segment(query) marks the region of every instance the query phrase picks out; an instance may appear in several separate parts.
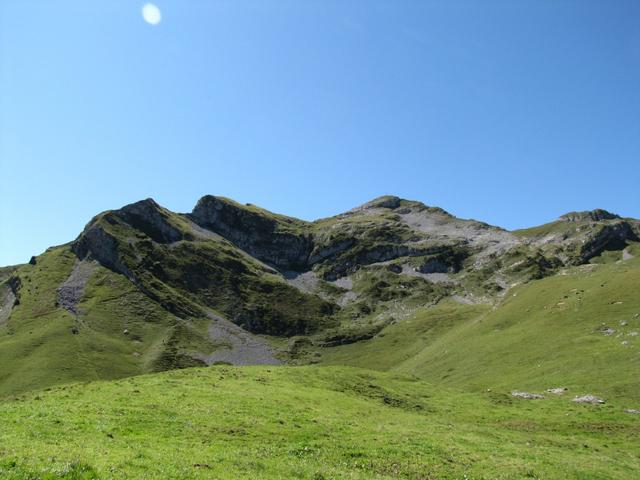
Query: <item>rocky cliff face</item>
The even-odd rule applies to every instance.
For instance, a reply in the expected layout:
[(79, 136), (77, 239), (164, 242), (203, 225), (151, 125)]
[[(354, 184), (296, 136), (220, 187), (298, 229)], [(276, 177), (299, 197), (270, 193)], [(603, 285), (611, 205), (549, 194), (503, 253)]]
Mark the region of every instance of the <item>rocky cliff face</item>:
[(640, 221), (632, 219), (625, 219), (604, 210), (597, 209), (592, 211), (580, 212), (572, 212), (561, 216), (558, 221), (539, 227), (527, 230), (527, 234), (524, 238), (528, 245), (538, 247), (546, 256), (559, 258), (566, 265), (577, 265), (585, 263), (606, 251), (620, 251), (630, 242), (637, 242), (640, 238)]
[(580, 249), (578, 263), (583, 263), (607, 250), (623, 250), (626, 246), (628, 241), (638, 241), (639, 239), (633, 228), (628, 222), (622, 221), (604, 225), (599, 225), (595, 228), (586, 236)]
[(306, 270), (309, 256), (313, 247), (307, 223), (299, 220), (273, 214), (256, 208), (244, 207), (229, 200), (212, 196), (206, 196), (200, 199), (190, 215), (191, 219), (197, 224), (222, 236), (235, 244), (240, 248), (264, 262), (285, 270)]
[(98, 224), (89, 224), (78, 238), (78, 239), (72, 243), (71, 249), (81, 260), (88, 259), (92, 259), (97, 261), (104, 266), (118, 273), (124, 274), (131, 280), (135, 279), (133, 273), (124, 263), (121, 258), (118, 240), (104, 229), (104, 227)]

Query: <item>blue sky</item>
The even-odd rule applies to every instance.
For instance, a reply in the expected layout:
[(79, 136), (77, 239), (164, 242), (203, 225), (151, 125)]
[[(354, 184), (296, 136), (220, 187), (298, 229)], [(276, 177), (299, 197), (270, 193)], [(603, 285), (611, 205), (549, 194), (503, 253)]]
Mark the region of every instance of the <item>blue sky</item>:
[(0, 0), (0, 265), (24, 262), (50, 245), (71, 241), (95, 213), (150, 196), (174, 211), (188, 211), (203, 194), (222, 195), (308, 220), (336, 214), (382, 194), (393, 194), (442, 207), (458, 216), (479, 219), (511, 229), (547, 222), (567, 211), (602, 207), (627, 216), (640, 217), (640, 5), (637, 0), (434, 1), (158, 0), (163, 22), (154, 26), (142, 21), (142, 1)]

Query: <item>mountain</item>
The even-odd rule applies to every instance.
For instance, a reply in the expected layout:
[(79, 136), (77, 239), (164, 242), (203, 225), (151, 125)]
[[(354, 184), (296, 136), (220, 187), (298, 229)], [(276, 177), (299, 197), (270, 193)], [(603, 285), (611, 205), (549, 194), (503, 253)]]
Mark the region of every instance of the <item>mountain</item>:
[(640, 467), (638, 425), (640, 407), (640, 222), (600, 210), (567, 213), (549, 224), (512, 232), (477, 221), (458, 219), (442, 209), (391, 196), (382, 197), (334, 217), (307, 222), (220, 197), (206, 196), (187, 214), (173, 213), (149, 199), (96, 215), (75, 240), (33, 257), (27, 264), (0, 268), (0, 412), (5, 424), (1, 432), (0, 477), (10, 479), (188, 478), (427, 479), (627, 479), (636, 478)]
[[(599, 210), (569, 213), (546, 225), (512, 232), (477, 221), (458, 219), (440, 208), (391, 196), (381, 197), (337, 216), (308, 222), (215, 196), (204, 196), (189, 214), (174, 213), (149, 199), (96, 215), (72, 243), (51, 248), (24, 265), (0, 269), (0, 393), (9, 394), (71, 381), (117, 378), (149, 372), (217, 363), (246, 364), (312, 363), (337, 361), (364, 367), (400, 368), (433, 378), (429, 365), (450, 366), (426, 352), (427, 341), (412, 347), (420, 366), (391, 361), (396, 352), (370, 362), (364, 353), (402, 330), (415, 315), (424, 317), (430, 329), (441, 321), (429, 320), (442, 314), (463, 329), (449, 340), (439, 335), (453, 332), (444, 327), (436, 339), (446, 351), (449, 341), (468, 345), (473, 354), (457, 360), (461, 365), (483, 352), (485, 329), (468, 325), (475, 319), (507, 330), (517, 312), (519, 328), (523, 328), (520, 349), (531, 340), (544, 341), (546, 333), (535, 323), (543, 294), (529, 293), (529, 301), (512, 306), (514, 297), (557, 282), (578, 286), (582, 275), (601, 275), (603, 284), (619, 282), (632, 293), (639, 284), (636, 275), (640, 222)], [(416, 340), (411, 334), (398, 341), (402, 348)], [(594, 314), (588, 321), (611, 321)], [(632, 298), (625, 305), (635, 308)], [(491, 368), (501, 368), (499, 359)], [(574, 300), (569, 292), (566, 305)], [(509, 341), (500, 347), (509, 350)]]

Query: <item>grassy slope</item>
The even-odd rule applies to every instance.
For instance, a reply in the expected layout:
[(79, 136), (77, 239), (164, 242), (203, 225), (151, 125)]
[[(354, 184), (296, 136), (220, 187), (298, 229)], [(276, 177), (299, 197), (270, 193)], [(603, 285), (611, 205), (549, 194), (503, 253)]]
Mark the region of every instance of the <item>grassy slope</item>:
[[(55, 307), (55, 290), (49, 289), (45, 285), (59, 285), (69, 274), (73, 265), (73, 257), (56, 252), (47, 256), (47, 261), (37, 266), (25, 265), (17, 269), (23, 284), (20, 290), (21, 303), (14, 308), (10, 322), (0, 327), (0, 384), (3, 392), (10, 392), (23, 389), (34, 388), (66, 380), (74, 380), (78, 372), (88, 376), (85, 366), (79, 360), (80, 354), (74, 344), (70, 331), (74, 324), (73, 316)], [(46, 371), (50, 379), (42, 379), (41, 371)]]
[(378, 370), (388, 370), (394, 368), (417, 355), (428, 345), (454, 326), (474, 318), (490, 308), (483, 305), (459, 305), (452, 302), (445, 302), (433, 308), (419, 310), (408, 318), (387, 327), (372, 340), (342, 346), (323, 350), (322, 362), (330, 364), (358, 366)]
[(262, 478), (349, 479), (396, 478), (423, 479), (537, 478), (590, 479), (632, 478), (640, 466), (640, 429), (637, 419), (610, 406), (598, 407), (572, 404), (566, 397), (540, 402), (516, 401), (507, 396), (492, 394), (477, 395), (457, 393), (410, 378), (343, 367), (213, 367), (169, 372), (114, 381), (68, 386), (31, 394), (0, 404), (0, 415), (5, 426), (0, 430), (1, 453), (0, 474), (5, 479), (57, 478)]
[[(409, 320), (388, 327), (377, 337), (369, 341), (327, 350), (324, 356), (326, 362), (400, 371), (454, 386), (479, 390), (490, 388), (505, 391), (524, 388), (538, 391), (557, 386), (567, 386), (574, 394), (591, 393), (607, 396), (618, 402), (640, 403), (640, 384), (636, 381), (640, 369), (640, 336), (632, 336), (634, 332), (640, 332), (640, 258), (624, 262), (567, 269), (566, 274), (535, 281), (511, 290), (501, 304), (491, 311), (479, 306), (454, 306), (447, 304), (417, 314)], [(605, 326), (617, 330), (608, 337), (599, 330)]]
[(535, 237), (553, 234), (569, 234), (576, 231), (576, 222), (553, 221), (545, 224), (529, 228), (516, 230), (511, 233), (519, 237)]
[[(85, 287), (85, 299), (80, 305), (80, 310), (90, 312), (80, 316), (80, 321), (67, 311), (56, 306), (56, 289), (68, 277), (77, 259), (65, 246), (48, 251), (39, 257), (36, 265), (22, 265), (17, 272), (21, 279), (20, 304), (14, 308), (10, 321), (0, 327), (0, 394), (3, 395), (72, 381), (116, 378), (165, 368), (167, 344), (176, 335), (198, 338), (187, 330), (200, 328), (204, 337), (205, 325), (198, 325), (196, 321), (188, 322), (189, 327), (179, 324), (174, 317), (141, 293), (124, 277), (98, 266)], [(207, 347), (201, 341), (194, 346)], [(190, 341), (182, 341), (187, 347)], [(71, 333), (76, 327), (78, 334)]]

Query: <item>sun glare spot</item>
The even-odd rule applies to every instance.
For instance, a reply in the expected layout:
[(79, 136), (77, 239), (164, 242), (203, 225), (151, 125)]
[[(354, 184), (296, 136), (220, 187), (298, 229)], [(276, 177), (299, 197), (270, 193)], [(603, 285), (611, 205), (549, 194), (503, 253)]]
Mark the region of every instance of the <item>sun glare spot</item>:
[(142, 15), (144, 20), (151, 25), (155, 25), (159, 24), (162, 18), (161, 12), (159, 8), (155, 5), (151, 3), (146, 3), (142, 8)]

